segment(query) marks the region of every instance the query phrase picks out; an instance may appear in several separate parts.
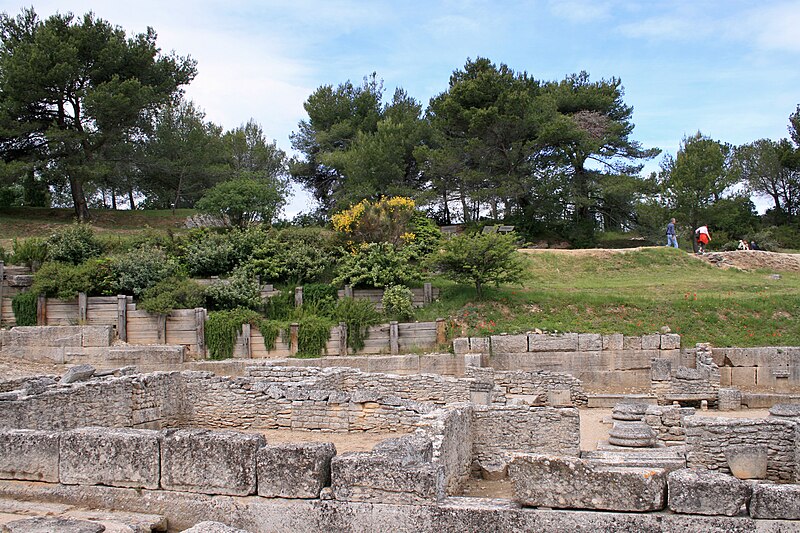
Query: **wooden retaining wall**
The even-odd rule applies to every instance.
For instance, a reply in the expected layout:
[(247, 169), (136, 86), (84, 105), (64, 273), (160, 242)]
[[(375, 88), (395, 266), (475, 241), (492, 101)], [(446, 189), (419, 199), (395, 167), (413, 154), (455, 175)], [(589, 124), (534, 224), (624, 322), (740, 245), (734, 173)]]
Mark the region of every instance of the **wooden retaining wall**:
[(31, 271), (27, 267), (6, 265), (0, 260), (0, 327), (5, 326), (14, 326), (16, 323), (12, 307), (12, 300), (22, 289), (23, 285), (17, 281), (19, 275), (26, 277), (31, 275)]

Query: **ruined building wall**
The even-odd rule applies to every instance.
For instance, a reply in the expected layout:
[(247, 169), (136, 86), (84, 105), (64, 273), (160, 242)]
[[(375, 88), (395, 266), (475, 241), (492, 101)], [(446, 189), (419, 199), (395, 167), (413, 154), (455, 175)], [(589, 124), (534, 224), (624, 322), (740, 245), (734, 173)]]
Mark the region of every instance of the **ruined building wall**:
[(686, 435), (687, 467), (692, 468), (705, 468), (730, 473), (724, 451), (730, 446), (766, 446), (768, 451), (767, 479), (778, 482), (789, 483), (800, 481), (798, 477), (797, 450), (800, 445), (797, 434), (797, 424), (789, 421), (777, 420), (772, 418), (756, 419), (692, 416), (684, 418), (684, 424)]

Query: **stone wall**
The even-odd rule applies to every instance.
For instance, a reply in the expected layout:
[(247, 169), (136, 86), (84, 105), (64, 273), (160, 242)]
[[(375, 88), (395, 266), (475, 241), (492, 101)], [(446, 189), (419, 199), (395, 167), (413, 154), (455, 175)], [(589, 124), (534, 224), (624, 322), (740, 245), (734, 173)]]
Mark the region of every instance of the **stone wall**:
[(511, 453), (528, 453), (532, 450), (543, 453), (551, 453), (577, 457), (580, 452), (580, 418), (577, 408), (562, 408), (515, 406), (503, 406), (495, 407), (475, 406), (473, 418), (473, 458), (480, 464), (508, 463)]
[(683, 423), (684, 417), (695, 415), (695, 409), (691, 407), (665, 406), (656, 406), (652, 405), (647, 407), (643, 421), (655, 431), (658, 441), (666, 446), (681, 446), (685, 444), (686, 438), (685, 436), (686, 432)]
[(725, 455), (726, 449), (733, 446), (766, 446), (768, 450), (767, 479), (783, 483), (799, 482), (797, 450), (800, 446), (796, 423), (772, 418), (756, 419), (689, 416), (684, 419), (686, 442), (687, 466), (691, 468), (705, 468), (730, 473)]
[(727, 387), (734, 387), (748, 391), (766, 387), (778, 391), (790, 391), (797, 390), (800, 385), (800, 347), (756, 347), (752, 348), (712, 348), (714, 361), (721, 369), (721, 385)]
[(418, 429), (432, 441), (432, 460), (442, 465), (444, 470), (445, 484), (448, 494), (456, 493), (469, 476), (472, 462), (473, 442), (473, 428), (474, 410), (472, 405), (467, 404), (448, 406), (447, 410), (439, 410), (423, 416)]
[(675, 334), (662, 335), (658, 334), (632, 337), (615, 334), (611, 335), (567, 333), (558, 335), (542, 334), (500, 335), (483, 338), (460, 338), (453, 341), (454, 350), (457, 355), (470, 353), (482, 355), (482, 365), (505, 371), (512, 370), (566, 372), (581, 380), (587, 389), (649, 388), (650, 359), (665, 359), (673, 362), (675, 366), (694, 364), (680, 349), (680, 336)]
[(711, 350), (708, 344), (698, 344), (693, 353), (695, 361), (694, 369), (683, 366), (675, 367), (672, 362), (664, 359), (654, 359), (651, 363), (651, 390), (657, 396), (659, 404), (665, 405), (675, 401), (684, 402), (688, 401), (697, 402), (706, 400), (711, 404), (716, 404), (720, 387), (720, 369), (713, 360)]

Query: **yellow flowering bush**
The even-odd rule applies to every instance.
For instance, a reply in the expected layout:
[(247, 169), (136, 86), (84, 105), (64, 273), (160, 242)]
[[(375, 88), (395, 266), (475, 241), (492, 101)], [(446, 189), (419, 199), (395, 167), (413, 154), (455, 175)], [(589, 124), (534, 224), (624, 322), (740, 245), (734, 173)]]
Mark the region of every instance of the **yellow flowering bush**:
[(415, 203), (412, 198), (399, 197), (382, 197), (373, 203), (366, 199), (351, 207), (332, 216), (332, 222), (335, 230), (346, 235), (350, 243), (387, 242), (398, 246), (410, 243), (415, 239), (415, 234), (409, 230), (410, 223), (415, 214)]

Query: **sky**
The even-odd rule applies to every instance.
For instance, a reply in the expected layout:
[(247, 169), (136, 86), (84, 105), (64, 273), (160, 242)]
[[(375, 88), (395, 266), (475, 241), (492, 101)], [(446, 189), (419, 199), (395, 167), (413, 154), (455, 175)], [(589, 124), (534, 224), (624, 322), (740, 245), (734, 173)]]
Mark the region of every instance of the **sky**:
[[(462, 68), (468, 58), (485, 57), (543, 81), (563, 79), (566, 75), (584, 70), (594, 79), (616, 77), (622, 79), (626, 104), (633, 106), (634, 139), (674, 156), (683, 138), (698, 131), (714, 139), (737, 145), (763, 138), (787, 138), (788, 117), (800, 103), (800, 0), (683, 0), (540, 0), (518, 1), (494, 0), (289, 0), (114, 0), (34, 1), (0, 0), (0, 10), (14, 16), (31, 4), (40, 16), (71, 12), (79, 16), (89, 11), (132, 34), (155, 28), (162, 51), (191, 56), (198, 62), (198, 76), (186, 89), (186, 95), (205, 111), (206, 118), (230, 130), (255, 118), (267, 136), (291, 154), (290, 135), (306, 116), (302, 104), (317, 87), (351, 81), (357, 83), (374, 71), (383, 80), (388, 97), (400, 86), (426, 106), (430, 98), (446, 90), (452, 71)], [(310, 196), (298, 190), (285, 212), (288, 217), (310, 208)], [(662, 155), (647, 164), (644, 173), (657, 170)], [(761, 211), (769, 204), (756, 201)]]

